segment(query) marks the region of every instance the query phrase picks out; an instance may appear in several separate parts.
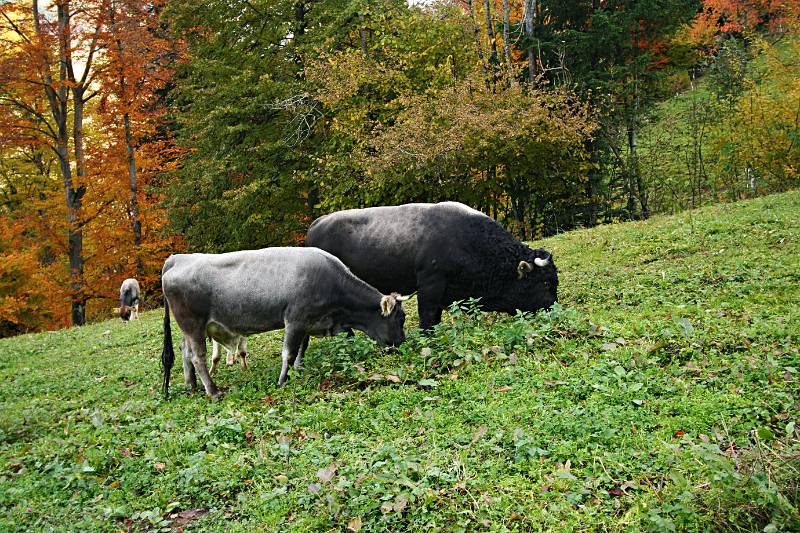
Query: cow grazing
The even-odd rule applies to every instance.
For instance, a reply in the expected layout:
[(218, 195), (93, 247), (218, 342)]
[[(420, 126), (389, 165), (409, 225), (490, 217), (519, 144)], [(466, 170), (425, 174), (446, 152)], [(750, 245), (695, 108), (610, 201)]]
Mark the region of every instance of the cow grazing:
[(453, 201), (434, 204), (412, 204), (341, 211), (320, 217), (311, 224), (305, 245), (321, 248), (338, 257), (357, 276), (383, 292), (397, 291), (406, 294), (418, 290), (418, 305), (421, 328), (426, 329), (440, 323), (442, 310), (454, 302), (472, 297), (477, 298), (482, 309), (513, 314), (518, 310), (531, 311), (550, 308), (557, 299), (558, 276), (551, 254), (542, 249), (532, 250), (517, 240), (491, 218), (465, 205)]
[(299, 368), (310, 335), (332, 334), (347, 328), (358, 329), (384, 345), (397, 345), (405, 340), (403, 328), (405, 317), (399, 295), (384, 295), (352, 274), (339, 259), (324, 251), (312, 248), (268, 248), (220, 254), (176, 254), (167, 259), (162, 270), (162, 286), (165, 297), (164, 344), (162, 355), (164, 397), (168, 397), (169, 379), (174, 360), (170, 322), (170, 308), (186, 340), (182, 355), (185, 380), (192, 390), (196, 389), (196, 374), (198, 374), (207, 394), (215, 398), (220, 394), (206, 367), (206, 335), (226, 346), (235, 346), (241, 336), (284, 328), (281, 370), (277, 385), (282, 386), (287, 379), (289, 364)]
[[(232, 344), (224, 347), (226, 351), (226, 366), (233, 366), (235, 357), (239, 358), (243, 369), (247, 369), (247, 337), (241, 336), (232, 340)], [(212, 364), (209, 371), (213, 375), (220, 359), (220, 343), (212, 338)]]
[(137, 280), (133, 278), (128, 278), (121, 283), (120, 292), (120, 304), (119, 313), (122, 320), (126, 322), (132, 318), (139, 319), (139, 315), (138, 311), (140, 296), (140, 288)]

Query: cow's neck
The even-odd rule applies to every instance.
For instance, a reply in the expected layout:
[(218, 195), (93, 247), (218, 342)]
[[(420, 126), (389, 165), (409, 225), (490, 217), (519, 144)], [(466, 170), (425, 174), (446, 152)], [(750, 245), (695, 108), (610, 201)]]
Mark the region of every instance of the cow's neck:
[(361, 280), (354, 277), (346, 283), (341, 316), (337, 317), (337, 321), (341, 321), (341, 326), (360, 330), (368, 333), (374, 327), (375, 321), (380, 318), (380, 307), (381, 293)]

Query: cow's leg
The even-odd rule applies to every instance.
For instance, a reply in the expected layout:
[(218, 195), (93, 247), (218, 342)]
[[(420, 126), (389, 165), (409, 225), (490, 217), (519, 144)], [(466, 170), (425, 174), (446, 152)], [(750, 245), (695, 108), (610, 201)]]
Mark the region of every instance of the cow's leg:
[(297, 353), (293, 361), (290, 362), (296, 370), (300, 370), (302, 367), (302, 359), (308, 346), (310, 337), (306, 335), (303, 340)]
[(442, 303), (446, 287), (446, 280), (434, 278), (424, 279), (419, 279), (418, 308), (421, 329), (426, 330), (430, 329), (441, 322), (441, 318), (443, 310)]
[(191, 361), (191, 353), (185, 338), (182, 338), (180, 345), (184, 375), (184, 379), (187, 386), (189, 386), (191, 392), (195, 392), (197, 388), (196, 373), (193, 365)]
[(138, 307), (139, 307), (138, 301), (133, 307), (133, 313), (136, 319), (138, 320), (140, 319), (139, 315), (139, 311)]
[(239, 356), (242, 368), (246, 370), (248, 367), (246, 357), (247, 359), (247, 337), (241, 336), (238, 345), (238, 356)]
[(221, 395), (219, 390), (211, 378), (206, 364), (207, 350), (204, 331), (197, 334), (187, 335), (187, 341), (192, 353), (191, 360), (207, 394), (215, 400)]
[(288, 370), (290, 361), (294, 361), (306, 335), (305, 331), (299, 328), (290, 325), (286, 325), (285, 329), (282, 353), (282, 366), (280, 375), (278, 381), (278, 386), (283, 386), (288, 377)]
[(218, 363), (220, 359), (220, 348), (219, 350), (220, 345), (217, 341), (212, 339), (212, 362), (210, 370), (210, 374), (214, 373), (217, 367)]

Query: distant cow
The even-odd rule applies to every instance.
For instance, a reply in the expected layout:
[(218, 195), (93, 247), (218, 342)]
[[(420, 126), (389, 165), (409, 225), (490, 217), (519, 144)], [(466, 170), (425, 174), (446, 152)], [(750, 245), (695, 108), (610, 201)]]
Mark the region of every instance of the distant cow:
[[(243, 369), (247, 370), (247, 340), (245, 336), (241, 336), (232, 340), (232, 346), (224, 346), (226, 353), (226, 366), (231, 366), (235, 363), (235, 358), (238, 357), (241, 363)], [(220, 350), (220, 343), (212, 338), (212, 363), (208, 374), (213, 375), (217, 367), (221, 357)], [(190, 352), (187, 352), (188, 348), (185, 337), (180, 342), (180, 348), (183, 355), (185, 352), (190, 359)]]
[[(224, 346), (226, 353), (226, 365), (231, 367), (234, 363), (235, 357), (239, 358), (243, 369), (247, 369), (247, 337), (241, 336), (236, 338), (232, 339), (232, 343), (228, 346)], [(209, 371), (212, 375), (214, 373), (221, 356), (220, 353), (220, 343), (216, 340), (212, 340), (212, 364)]]
[(185, 380), (192, 390), (196, 389), (196, 374), (198, 374), (207, 394), (215, 398), (220, 394), (206, 367), (206, 336), (232, 347), (239, 337), (285, 327), (279, 387), (287, 380), (289, 364), (299, 367), (310, 335), (332, 334), (347, 328), (359, 329), (382, 344), (395, 345), (402, 343), (405, 339), (403, 328), (405, 317), (399, 295), (384, 295), (352, 274), (339, 259), (324, 251), (312, 248), (268, 248), (220, 254), (176, 254), (167, 259), (162, 270), (162, 286), (165, 297), (163, 367), (164, 371), (163, 396), (168, 397), (169, 379), (174, 360), (170, 322), (170, 307), (186, 341), (182, 355)]
[(453, 201), (435, 204), (417, 204), (349, 210), (333, 213), (316, 219), (309, 228), (306, 245), (320, 248), (334, 254), (359, 277), (383, 292), (396, 291), (405, 294), (418, 290), (418, 305), (421, 328), (426, 329), (440, 323), (442, 310), (454, 302), (472, 297), (479, 298), (481, 309), (512, 314), (518, 310), (531, 311), (550, 308), (557, 299), (557, 272), (550, 253), (542, 249), (533, 250), (518, 241), (491, 218), (465, 205)]
[(120, 304), (119, 313), (122, 320), (126, 322), (132, 318), (139, 319), (138, 309), (140, 297), (140, 288), (137, 280), (133, 278), (129, 278), (124, 280), (120, 288)]

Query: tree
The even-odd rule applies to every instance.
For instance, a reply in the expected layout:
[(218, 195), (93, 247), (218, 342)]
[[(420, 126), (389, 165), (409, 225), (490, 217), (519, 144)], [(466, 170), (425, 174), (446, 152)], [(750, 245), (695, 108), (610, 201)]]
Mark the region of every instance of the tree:
[[(137, 167), (137, 149), (155, 135), (155, 129), (161, 122), (163, 111), (150, 100), (165, 86), (171, 76), (170, 66), (177, 53), (176, 45), (169, 35), (161, 26), (158, 15), (162, 7), (160, 3), (140, 0), (110, 0), (108, 7), (107, 48), (103, 57), (104, 66), (97, 77), (102, 89), (99, 110), (112, 139), (121, 139), (117, 144), (124, 146), (128, 180), (129, 198), (127, 217), (130, 221), (134, 247), (138, 250), (143, 244), (142, 225), (140, 209), (140, 178)], [(145, 275), (143, 259), (138, 253), (136, 272), (139, 277)]]
[[(9, 223), (4, 237), (16, 245), (8, 261), (22, 266), (24, 258), (34, 258), (25, 277), (34, 280), (46, 279), (47, 297), (41, 306), (49, 309), (49, 318), (43, 321), (22, 320), (20, 328), (63, 326), (64, 316), (53, 309), (67, 299), (71, 324), (81, 326), (87, 319), (87, 303), (114, 295), (122, 278), (135, 274), (151, 281), (160, 264), (168, 239), (155, 238), (145, 243), (144, 228), (160, 229), (159, 216), (153, 206), (157, 198), (138, 193), (138, 168), (151, 175), (152, 165), (160, 165), (146, 138), (153, 129), (152, 93), (164, 82), (164, 70), (152, 59), (164, 52), (161, 44), (156, 45), (157, 5), (118, 0), (76, 1), (60, 0), (50, 5), (11, 3), (0, 5), (1, 36), (0, 61), (2, 127), (0, 133), (11, 147), (1, 155), (5, 159), (31, 153), (31, 165), (39, 174), (38, 189), (28, 189), (0, 215)], [(11, 284), (6, 301), (10, 308), (24, 306), (25, 286)], [(134, 232), (121, 232), (119, 221), (130, 217), (134, 210)], [(134, 142), (147, 153), (138, 165), (133, 157)], [(62, 197), (60, 204), (56, 202), (54, 178), (57, 174)], [(19, 173), (10, 176), (11, 188), (23, 182)], [(51, 152), (55, 165), (49, 165), (43, 151)], [(128, 157), (120, 157), (119, 146), (128, 148)], [(123, 127), (116, 128), (117, 117), (124, 117)], [(137, 258), (128, 266), (128, 257)], [(65, 276), (57, 274), (64, 267)]]
[[(103, 2), (62, 0), (54, 4), (55, 14), (51, 18), (41, 11), (38, 0), (33, 0), (28, 18), (20, 15), (20, 4), (5, 4), (1, 9), (6, 24), (4, 29), (15, 36), (3, 54), (2, 77), (11, 89), (3, 101), (4, 107), (23, 111), (11, 114), (11, 129), (33, 129), (44, 135), (57, 155), (61, 174), (66, 208), (71, 310), (71, 317), (73, 325), (83, 325), (85, 318), (83, 228), (87, 221), (81, 218), (81, 207), (87, 186), (85, 180), (87, 171), (84, 144), (84, 106), (96, 93), (90, 89), (93, 78), (93, 64), (103, 26)], [(46, 107), (39, 105), (42, 91), (46, 99)], [(81, 65), (76, 69), (76, 57), (80, 57)]]

